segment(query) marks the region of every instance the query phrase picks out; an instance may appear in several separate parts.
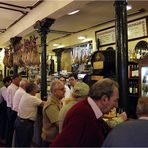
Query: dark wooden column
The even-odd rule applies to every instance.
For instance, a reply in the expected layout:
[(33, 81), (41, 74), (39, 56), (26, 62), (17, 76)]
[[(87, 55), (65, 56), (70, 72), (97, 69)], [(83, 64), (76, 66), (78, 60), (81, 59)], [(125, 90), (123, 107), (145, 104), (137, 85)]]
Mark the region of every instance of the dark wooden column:
[(63, 49), (57, 49), (53, 51), (56, 53), (57, 59), (57, 70), (58, 76), (60, 76), (61, 66), (61, 58)]
[[(42, 50), (41, 57), (41, 99), (46, 101), (47, 99), (47, 75), (46, 66), (47, 68), (46, 63), (46, 49), (47, 45), (46, 44), (46, 40), (49, 29), (49, 28), (54, 22), (54, 20), (49, 18), (46, 18), (41, 21), (37, 21), (34, 26), (35, 30), (37, 30), (37, 31), (39, 34), (41, 38), (41, 46)], [(34, 136), (33, 140), (37, 145), (39, 147), (43, 145), (41, 145), (42, 141), (41, 137), (42, 129), (42, 109), (40, 106), (38, 109), (37, 119), (34, 125)]]
[(7, 75), (6, 72), (7, 74), (7, 69), (5, 65), (4, 66), (4, 79)]
[(42, 50), (41, 57), (41, 96), (42, 100), (47, 100), (47, 73), (46, 68), (47, 70), (46, 57), (46, 46), (47, 48), (46, 41), (47, 35), (49, 31), (49, 27), (54, 23), (54, 19), (46, 18), (41, 21), (37, 21), (34, 26), (34, 27), (37, 31), (39, 34), (41, 38), (41, 46)]
[(117, 79), (119, 83), (119, 97), (120, 95), (119, 103), (119, 107), (128, 112), (128, 44), (127, 27), (127, 12), (126, 7), (127, 3), (126, 0), (115, 0), (115, 14), (116, 19), (115, 23), (116, 41), (116, 66), (117, 72), (116, 70), (117, 78)]

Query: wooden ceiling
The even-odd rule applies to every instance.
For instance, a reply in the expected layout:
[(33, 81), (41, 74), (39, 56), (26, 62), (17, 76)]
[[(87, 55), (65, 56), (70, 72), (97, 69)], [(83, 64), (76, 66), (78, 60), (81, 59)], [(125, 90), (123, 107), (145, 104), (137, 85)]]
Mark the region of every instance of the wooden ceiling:
[[(63, 31), (63, 34), (54, 32), (52, 37), (51, 40), (60, 37), (64, 35), (68, 32), (72, 33), (74, 32), (78, 32), (80, 31), (91, 27), (97, 25), (113, 20), (114, 20), (115, 16), (115, 14), (114, 1), (103, 0), (99, 0), (95, 1), (92, 0), (88, 1), (77, 1), (77, 5), (71, 7), (68, 11), (76, 9), (80, 9), (80, 12), (74, 15), (70, 16), (68, 16), (65, 10), (65, 14), (56, 19), (55, 23), (51, 26), (51, 30)], [(36, 9), (36, 6), (41, 5), (39, 4), (44, 3), (44, 0), (0, 0), (0, 33), (4, 33), (15, 24), (20, 21), (23, 17), (27, 15), (34, 9)], [(132, 0), (127, 2), (130, 5), (132, 5), (133, 9), (128, 11), (128, 15), (135, 14), (133, 13), (147, 12), (148, 10), (148, 1), (144, 0), (135, 1)], [(21, 34), (22, 36), (33, 31), (33, 28), (29, 30), (29, 32), (25, 31)], [(63, 11), (62, 9), (58, 12)]]

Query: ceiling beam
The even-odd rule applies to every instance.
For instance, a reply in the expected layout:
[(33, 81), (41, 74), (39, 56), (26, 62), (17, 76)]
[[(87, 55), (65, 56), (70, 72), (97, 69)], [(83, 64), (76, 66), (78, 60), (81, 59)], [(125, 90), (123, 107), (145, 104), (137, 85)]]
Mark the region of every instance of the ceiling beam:
[(21, 9), (28, 9), (29, 8), (31, 10), (37, 6), (45, 0), (39, 0), (36, 2), (31, 6), (27, 6), (25, 7), (17, 5), (7, 3), (1, 2), (0, 3), (2, 5), (8, 6)]
[(70, 32), (57, 30), (49, 30), (50, 34), (51, 33), (64, 34), (69, 34), (67, 35), (72, 34), (76, 32)]
[(27, 11), (15, 9), (6, 7), (0, 6), (1, 9), (5, 9), (13, 11), (20, 12), (23, 14), (27, 13)]

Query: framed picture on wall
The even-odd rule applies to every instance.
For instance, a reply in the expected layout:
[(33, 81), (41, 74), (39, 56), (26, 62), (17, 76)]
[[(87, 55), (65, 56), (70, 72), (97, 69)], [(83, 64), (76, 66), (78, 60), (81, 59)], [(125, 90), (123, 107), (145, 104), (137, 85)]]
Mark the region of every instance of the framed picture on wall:
[[(140, 19), (133, 20), (129, 22), (128, 23), (127, 27), (128, 41), (129, 41), (137, 39), (143, 38), (148, 36), (148, 31), (147, 27), (148, 18), (142, 18)], [(101, 30), (99, 30), (95, 32), (96, 42), (97, 46), (101, 47), (106, 46), (112, 45), (115, 44), (116, 40), (115, 33), (116, 29), (115, 31), (115, 26), (110, 27), (106, 28), (105, 28)]]
[(23, 77), (28, 77), (28, 70), (29, 69), (25, 68), (23, 70), (18, 73)]
[(8, 76), (13, 76), (14, 72), (14, 70), (12, 69), (8, 69)]
[(104, 46), (111, 45), (115, 43), (115, 28), (114, 27), (111, 27), (98, 31), (95, 32), (96, 40), (97, 44), (100, 44), (97, 46)]

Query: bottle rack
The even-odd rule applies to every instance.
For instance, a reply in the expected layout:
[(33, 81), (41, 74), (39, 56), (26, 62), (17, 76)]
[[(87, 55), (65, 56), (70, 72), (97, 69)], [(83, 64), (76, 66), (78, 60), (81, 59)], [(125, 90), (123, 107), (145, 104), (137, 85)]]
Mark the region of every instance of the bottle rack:
[(128, 78), (129, 90), (129, 94), (128, 109), (129, 107), (128, 112), (129, 112), (128, 115), (130, 118), (136, 118), (136, 108), (140, 92), (139, 85), (139, 66), (137, 61), (130, 61), (128, 64)]
[(133, 96), (138, 97), (139, 95), (139, 75), (138, 71), (139, 71), (138, 63), (136, 62), (129, 62), (128, 67), (128, 73), (129, 87), (129, 95), (135, 97)]

